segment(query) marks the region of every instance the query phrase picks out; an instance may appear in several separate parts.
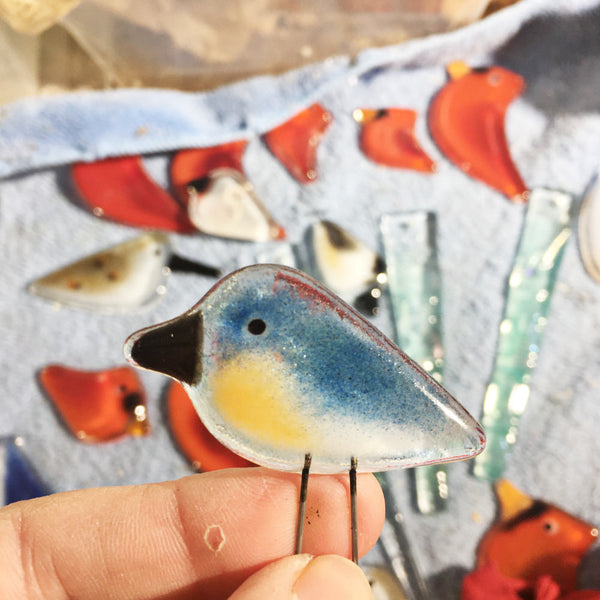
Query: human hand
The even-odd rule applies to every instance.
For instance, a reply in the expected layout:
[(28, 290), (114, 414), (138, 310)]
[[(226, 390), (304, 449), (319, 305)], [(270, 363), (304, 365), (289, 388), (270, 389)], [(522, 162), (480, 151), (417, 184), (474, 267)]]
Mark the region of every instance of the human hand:
[[(300, 480), (299, 476), (258, 467), (211, 472), (165, 483), (73, 491), (10, 505), (0, 510), (0, 598), (36, 600), (90, 599), (133, 600), (183, 600), (195, 598), (223, 599), (234, 593), (230, 600), (337, 598), (362, 600), (371, 597), (368, 582), (358, 567), (345, 558), (351, 554), (348, 477), (311, 475), (309, 481), (303, 549), (307, 554), (293, 556)], [(384, 502), (381, 490), (372, 474), (358, 475), (358, 528), (359, 555), (365, 554), (377, 540), (384, 518)]]

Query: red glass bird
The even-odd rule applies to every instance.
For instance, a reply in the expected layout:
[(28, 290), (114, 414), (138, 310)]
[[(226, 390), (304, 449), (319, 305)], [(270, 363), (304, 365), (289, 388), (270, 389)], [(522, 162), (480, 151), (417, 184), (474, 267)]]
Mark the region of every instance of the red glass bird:
[(316, 157), (318, 144), (332, 121), (332, 115), (318, 103), (310, 106), (282, 124), (263, 135), (264, 142), (275, 157), (285, 166), (288, 171), (299, 183), (306, 184), (312, 182), (317, 178)]
[(393, 108), (377, 109), (356, 109), (353, 113), (353, 117), (361, 126), (359, 138), (359, 144), (362, 151), (370, 160), (386, 166), (416, 170), (425, 173), (432, 173), (436, 171), (436, 166), (434, 162), (425, 152), (418, 143), (414, 134), (417, 113), (411, 109)]
[(525, 84), (522, 76), (501, 67), (495, 66), (483, 69), (472, 69), (462, 62), (455, 62), (446, 67), (451, 80), (438, 93), (431, 103), (428, 116), (429, 128), (435, 142), (448, 159), (466, 173), (503, 193), (514, 203), (525, 203), (528, 197), (527, 188), (512, 160), (507, 144), (504, 125), (505, 114), (510, 103), (522, 93)]
[(151, 179), (143, 167), (140, 156), (125, 156), (86, 163), (77, 163), (72, 166), (71, 173), (73, 182), (82, 202), (94, 215), (135, 227), (158, 229), (181, 233), (191, 233), (197, 230), (190, 221), (186, 209), (161, 187)]
[(39, 372), (39, 379), (42, 387), (58, 411), (70, 431), (81, 441), (92, 443), (109, 441), (125, 435), (143, 436), (151, 432), (147, 416), (145, 392), (135, 371), (129, 367), (125, 366), (99, 371), (84, 371), (59, 365), (48, 365)]

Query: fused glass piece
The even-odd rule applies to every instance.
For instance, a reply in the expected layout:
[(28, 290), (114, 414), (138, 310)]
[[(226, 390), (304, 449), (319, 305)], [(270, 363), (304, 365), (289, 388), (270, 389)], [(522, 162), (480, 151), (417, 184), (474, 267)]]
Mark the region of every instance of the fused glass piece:
[(380, 256), (365, 244), (340, 226), (328, 221), (318, 221), (311, 226), (308, 233), (317, 276), (328, 287), (340, 295), (355, 291), (375, 282), (378, 274), (385, 273), (385, 266)]
[(357, 238), (337, 224), (325, 220), (314, 223), (307, 231), (305, 248), (298, 248), (298, 252), (307, 271), (346, 301), (365, 314), (376, 314), (382, 287), (387, 280), (384, 262), (378, 254)]
[(242, 158), (247, 144), (247, 140), (239, 140), (220, 145), (202, 148), (196, 148), (181, 150), (174, 155), (170, 165), (170, 178), (171, 184), (178, 199), (186, 206), (188, 199), (188, 182), (204, 178), (216, 169), (233, 169), (243, 173)]
[(125, 435), (138, 436), (147, 435), (150, 431), (146, 408), (146, 394), (135, 371), (129, 367), (125, 366), (99, 371), (84, 371), (59, 365), (48, 365), (39, 372), (39, 380), (43, 389), (56, 408), (69, 430), (81, 441), (92, 443), (110, 441)]
[(147, 308), (162, 297), (166, 291), (166, 281), (172, 271), (193, 273), (211, 277), (218, 277), (222, 274), (217, 268), (173, 254), (167, 236), (159, 231), (145, 234), (93, 254), (61, 268), (31, 283), (28, 288), (29, 292), (61, 305), (106, 313), (128, 313)]
[(506, 480), (499, 480), (495, 487), (500, 507), (500, 517), (483, 536), (477, 551), (477, 567), (493, 562), (504, 576), (523, 580), (533, 586), (540, 577), (550, 576), (559, 586), (563, 594), (575, 590), (577, 570), (583, 556), (598, 537), (597, 528), (553, 505), (529, 497)]
[(167, 236), (161, 232), (144, 234), (91, 255), (59, 269), (31, 283), (28, 288), (29, 292), (62, 305), (107, 313), (131, 312), (148, 306), (158, 300), (166, 290), (166, 281), (169, 271), (170, 248)]
[(158, 229), (181, 233), (191, 233), (196, 231), (188, 218), (185, 208), (161, 187), (151, 179), (143, 167), (140, 156), (125, 156), (86, 163), (77, 163), (71, 166), (72, 180), (83, 203), (94, 215), (135, 227)]
[[(443, 383), (444, 352), (442, 342), (442, 328), (441, 277), (437, 259), (436, 218), (433, 213), (421, 211), (384, 215), (381, 220), (381, 227), (388, 278), (388, 282), (397, 342), (400, 347), (428, 373), (439, 382)], [(431, 465), (414, 470), (416, 504), (421, 513), (430, 514), (446, 508), (449, 490), (447, 469), (442, 465)]]
[(578, 240), (581, 257), (585, 268), (588, 274), (596, 281), (600, 283), (600, 235), (597, 234), (600, 230), (600, 177), (596, 175), (585, 193), (581, 206), (578, 219)]
[(275, 222), (257, 196), (251, 183), (242, 173), (234, 169), (224, 168), (213, 170), (204, 177), (188, 182), (188, 192), (187, 209), (190, 220), (199, 231), (216, 236), (235, 239), (260, 242), (285, 239), (285, 230)]
[(15, 502), (47, 495), (49, 491), (39, 478), (20, 449), (23, 442), (21, 438), (4, 437), (0, 439), (0, 507)]
[(263, 135), (263, 140), (272, 153), (298, 182), (305, 184), (312, 182), (317, 179), (316, 157), (317, 149), (320, 141), (333, 119), (332, 115), (318, 103), (316, 103), (303, 110), (287, 121)]
[(359, 471), (375, 471), (469, 458), (484, 449), (484, 434), (478, 424), (454, 398), (369, 323), (310, 276), (287, 267), (274, 265), (252, 265), (226, 276), (194, 307), (176, 319), (141, 330), (128, 338), (124, 353), (131, 364), (166, 374), (182, 382), (204, 424), (222, 444), (254, 463), (281, 470), (301, 472), (308, 452), (312, 455), (311, 472), (334, 473), (347, 471), (353, 456), (357, 458)]
[(178, 382), (172, 381), (169, 387), (167, 395), (167, 414), (171, 431), (180, 449), (192, 464), (195, 469), (202, 471), (210, 471), (228, 468), (254, 466), (250, 462), (236, 454), (221, 444), (205, 427), (199, 417), (185, 389)]
[(504, 121), (507, 108), (512, 101), (521, 94), (524, 88), (524, 80), (520, 75), (498, 66), (493, 66), (486, 69), (471, 69), (461, 62), (448, 65), (449, 81), (438, 93), (431, 102), (428, 117), (430, 132), (436, 144), (449, 160), (466, 173), (499, 191), (516, 203), (526, 202), (528, 195), (526, 186), (512, 160), (505, 135)]
[(488, 439), (486, 451), (474, 461), (473, 473), (477, 477), (493, 481), (503, 474), (508, 454), (516, 441), (521, 417), (528, 403), (531, 377), (539, 355), (552, 294), (565, 247), (571, 232), (570, 213), (572, 198), (569, 194), (553, 190), (537, 188), (532, 190), (522, 229), (521, 236), (506, 289), (506, 299), (503, 316), (499, 329), (497, 349), (492, 372), (484, 400), (482, 422)]
[(434, 162), (425, 152), (418, 143), (415, 137), (414, 130), (417, 114), (414, 110), (397, 108), (375, 109), (356, 109), (353, 113), (353, 117), (360, 125), (359, 144), (362, 151), (369, 159), (376, 163), (391, 167), (411, 169), (431, 174), (437, 170)]

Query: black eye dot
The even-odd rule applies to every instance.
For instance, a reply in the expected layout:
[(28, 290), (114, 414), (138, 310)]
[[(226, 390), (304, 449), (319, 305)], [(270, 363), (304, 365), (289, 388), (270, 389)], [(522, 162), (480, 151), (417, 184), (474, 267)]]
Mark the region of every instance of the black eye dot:
[(554, 534), (555, 533), (559, 530), (559, 526), (557, 522), (553, 519), (549, 519), (543, 523), (543, 527), (546, 532), (550, 534)]
[(248, 323), (248, 330), (251, 334), (256, 335), (261, 335), (266, 329), (266, 323), (261, 319), (254, 319)]
[(122, 405), (125, 412), (130, 413), (134, 412), (135, 408), (142, 403), (142, 399), (139, 393), (131, 392), (125, 396), (122, 400)]

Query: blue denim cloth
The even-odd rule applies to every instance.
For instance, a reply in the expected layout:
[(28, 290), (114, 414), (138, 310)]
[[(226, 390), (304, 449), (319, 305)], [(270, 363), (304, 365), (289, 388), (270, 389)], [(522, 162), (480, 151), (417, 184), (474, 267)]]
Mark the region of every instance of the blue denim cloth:
[[(165, 187), (169, 152), (183, 147), (212, 145), (246, 137), (250, 142), (244, 156), (244, 169), (269, 211), (287, 228), (290, 242), (301, 242), (308, 225), (321, 217), (332, 220), (380, 251), (379, 220), (384, 213), (416, 209), (435, 210), (439, 225), (438, 243), (443, 280), (443, 319), (446, 356), (445, 385), (477, 418), (493, 361), (506, 284), (525, 211), (489, 187), (464, 175), (439, 152), (428, 133), (426, 119), (429, 101), (446, 81), (445, 64), (462, 59), (473, 65), (500, 64), (525, 76), (527, 91), (508, 108), (506, 126), (511, 155), (528, 185), (559, 188), (580, 196), (600, 164), (600, 6), (598, 0), (525, 0), (465, 29), (396, 46), (365, 51), (353, 61), (343, 56), (276, 77), (259, 77), (206, 93), (138, 89), (79, 93), (27, 99), (0, 108), (0, 247), (4, 261), (0, 294), (0, 363), (2, 367), (0, 435), (21, 435), (25, 441), (24, 452), (52, 490), (164, 480), (188, 474), (191, 468), (175, 449), (163, 417), (164, 377), (143, 372), (154, 431), (150, 437), (97, 446), (82, 444), (67, 433), (36, 383), (36, 372), (49, 362), (93, 370), (123, 364), (122, 343), (133, 330), (175, 316), (193, 305), (214, 283), (206, 277), (173, 274), (162, 302), (142, 315), (106, 316), (57, 308), (26, 293), (26, 283), (62, 265), (136, 234), (135, 229), (94, 218), (78, 206), (68, 178), (68, 163), (126, 154), (144, 154), (147, 169)], [(528, 406), (506, 476), (523, 489), (599, 525), (600, 419), (600, 287), (584, 273), (574, 235), (566, 248)], [(394, 473), (395, 492), (406, 517), (406, 528), (436, 597), (449, 598), (457, 591), (457, 573), (472, 566), (475, 546), (496, 512), (490, 485), (472, 478), (465, 463), (450, 467), (450, 504), (448, 513), (426, 518), (413, 512), (406, 473)], [(417, 110), (416, 138), (439, 167), (435, 175), (385, 168), (368, 161), (358, 148), (355, 107), (409, 107)], [(316, 100), (332, 112), (334, 121), (318, 148), (318, 181), (304, 187), (294, 181), (263, 145), (258, 136)], [(176, 252), (230, 269), (253, 261), (272, 246), (225, 241), (204, 236), (171, 235)], [(390, 336), (393, 330), (386, 300), (375, 324)]]

